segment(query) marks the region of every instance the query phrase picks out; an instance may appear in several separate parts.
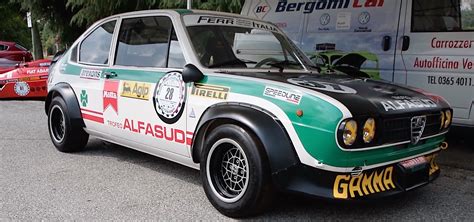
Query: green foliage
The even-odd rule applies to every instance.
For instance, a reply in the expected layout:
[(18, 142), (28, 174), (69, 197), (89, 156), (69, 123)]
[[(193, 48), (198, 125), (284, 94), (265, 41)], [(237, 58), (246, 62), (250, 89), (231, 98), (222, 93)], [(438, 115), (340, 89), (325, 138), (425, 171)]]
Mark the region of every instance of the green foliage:
[(31, 48), (31, 34), (26, 22), (26, 12), (22, 12), (20, 9), (20, 5), (8, 2), (7, 0), (0, 0), (0, 14), (2, 18), (0, 24), (0, 40), (7, 41), (11, 41), (16, 42), (25, 47), (29, 49)]
[(460, 12), (462, 13), (462, 26), (463, 30), (465, 30), (474, 31), (474, 10), (472, 10), (466, 11), (468, 10)]
[[(169, 9), (186, 8), (187, 0), (138, 0), (134, 1), (124, 0), (9, 0), (18, 8), (14, 10), (19, 11), (19, 5), (24, 12), (31, 11), (35, 20), (39, 19), (42, 40), (49, 52), (56, 42), (62, 42), (61, 48), (71, 44), (78, 36), (84, 32), (86, 28), (98, 20), (115, 14), (132, 11), (152, 9)], [(193, 8), (196, 9), (210, 10), (239, 13), (245, 0), (193, 0)], [(7, 8), (6, 4), (2, 4), (0, 10)], [(30, 41), (26, 40), (23, 44), (31, 45)], [(16, 24), (18, 20), (23, 18), (21, 16), (17, 18)], [(21, 22), (26, 26), (26, 21)], [(9, 1), (7, 0), (0, 0), (1, 1)], [(7, 16), (8, 18), (13, 16)]]
[[(67, 0), (67, 7), (73, 10), (77, 10), (77, 13), (73, 17), (71, 22), (80, 26), (88, 26), (100, 19), (112, 15), (125, 12), (152, 9), (167, 9), (186, 8), (187, 0), (139, 0), (135, 1), (121, 0), (104, 0), (100, 1), (94, 0)], [(193, 0), (193, 8), (196, 9), (212, 10), (236, 13), (240, 13), (244, 0), (210, 0), (206, 1), (200, 0)]]

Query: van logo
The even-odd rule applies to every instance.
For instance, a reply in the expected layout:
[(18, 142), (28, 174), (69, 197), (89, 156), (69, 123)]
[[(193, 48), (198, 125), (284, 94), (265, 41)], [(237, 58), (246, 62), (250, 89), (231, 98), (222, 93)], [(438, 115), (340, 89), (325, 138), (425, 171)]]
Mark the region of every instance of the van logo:
[(371, 16), (370, 17), (370, 13), (366, 12), (362, 12), (359, 16), (358, 19), (359, 23), (363, 25), (367, 24), (370, 20)]
[(426, 116), (416, 116), (411, 119), (411, 143), (414, 145), (418, 143), (423, 133), (426, 123)]
[(262, 19), (266, 16), (271, 9), (271, 8), (267, 1), (265, 0), (260, 0), (258, 4), (256, 6), (254, 10), (254, 13), (257, 18)]
[(330, 21), (330, 15), (327, 13), (325, 13), (321, 15), (320, 20), (320, 24), (324, 26), (328, 25)]

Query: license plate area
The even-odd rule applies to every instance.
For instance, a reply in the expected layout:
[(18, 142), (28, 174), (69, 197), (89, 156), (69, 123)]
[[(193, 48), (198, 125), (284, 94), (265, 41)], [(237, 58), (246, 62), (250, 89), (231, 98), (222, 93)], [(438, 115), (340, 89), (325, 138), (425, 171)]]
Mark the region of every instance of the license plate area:
[(410, 190), (417, 187), (428, 183), (429, 179), (429, 161), (423, 156), (399, 162), (398, 166), (399, 170), (399, 185), (405, 190)]

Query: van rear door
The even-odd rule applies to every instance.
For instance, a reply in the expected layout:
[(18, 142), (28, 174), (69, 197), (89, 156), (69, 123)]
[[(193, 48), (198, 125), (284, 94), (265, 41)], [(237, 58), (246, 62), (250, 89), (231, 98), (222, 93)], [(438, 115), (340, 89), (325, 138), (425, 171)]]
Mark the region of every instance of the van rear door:
[(454, 109), (454, 123), (464, 125), (474, 125), (473, 105), (474, 95), (474, 1), (470, 0), (414, 0), (408, 1), (404, 33), (402, 37), (402, 56), (407, 72), (406, 84), (417, 87), (444, 97)]

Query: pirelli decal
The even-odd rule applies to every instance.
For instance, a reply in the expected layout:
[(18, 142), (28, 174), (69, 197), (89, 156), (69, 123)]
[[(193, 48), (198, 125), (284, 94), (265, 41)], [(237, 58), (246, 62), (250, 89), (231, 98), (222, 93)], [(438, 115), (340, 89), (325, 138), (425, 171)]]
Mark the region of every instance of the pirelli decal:
[(340, 175), (336, 176), (334, 183), (333, 192), (333, 197), (343, 199), (352, 198), (366, 196), (372, 194), (386, 191), (397, 188), (396, 187), (393, 180), (393, 165), (384, 169), (380, 170), (373, 171), (369, 173), (363, 173), (357, 176), (347, 175)]
[(120, 95), (123, 97), (133, 98), (136, 99), (147, 100), (149, 99), (150, 85), (149, 83), (130, 81), (123, 81), (121, 82), (122, 86), (122, 90)]
[(230, 91), (230, 88), (221, 86), (204, 84), (200, 84), (196, 83), (193, 87), (190, 95), (204, 97), (221, 100), (227, 100), (228, 95)]

